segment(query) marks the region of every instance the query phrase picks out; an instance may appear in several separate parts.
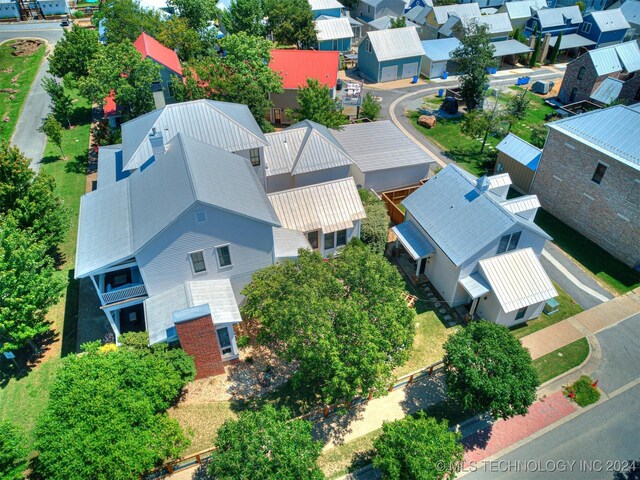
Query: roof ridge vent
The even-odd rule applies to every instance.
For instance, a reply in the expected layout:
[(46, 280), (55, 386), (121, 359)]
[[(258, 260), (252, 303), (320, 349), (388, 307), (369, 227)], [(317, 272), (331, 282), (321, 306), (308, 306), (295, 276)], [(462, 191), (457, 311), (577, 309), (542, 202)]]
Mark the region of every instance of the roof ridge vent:
[(486, 174), (476, 180), (476, 187), (479, 191), (484, 192), (488, 190), (490, 186), (490, 181)]

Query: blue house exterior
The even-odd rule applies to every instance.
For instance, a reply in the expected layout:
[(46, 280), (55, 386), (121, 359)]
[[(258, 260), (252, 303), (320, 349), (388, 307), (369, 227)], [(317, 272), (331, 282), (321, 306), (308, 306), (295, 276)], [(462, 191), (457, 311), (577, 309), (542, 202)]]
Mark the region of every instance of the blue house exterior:
[(337, 0), (309, 0), (314, 20), (322, 16), (337, 18), (341, 16), (343, 7)]
[(351, 41), (354, 36), (348, 17), (343, 17), (335, 18), (322, 16), (315, 21), (315, 26), (318, 43), (318, 50), (346, 52), (350, 50), (351, 46)]
[(424, 52), (415, 27), (406, 27), (395, 29), (375, 31), (370, 31), (358, 47), (358, 69), (364, 78), (377, 83), (410, 78), (419, 75)]
[(579, 34), (596, 42), (595, 48), (617, 44), (623, 41), (630, 26), (619, 8), (614, 10), (597, 11), (587, 14), (579, 30)]
[(524, 34), (528, 39), (535, 31), (544, 37), (548, 33), (553, 37), (558, 36), (561, 32), (565, 35), (577, 33), (579, 28), (583, 21), (582, 15), (578, 6), (574, 6), (567, 7), (552, 8), (537, 10), (533, 15), (526, 23)]
[(318, 43), (318, 50), (325, 51), (333, 51), (346, 52), (350, 50), (351, 46), (351, 38), (340, 38), (342, 39), (330, 40), (326, 40)]

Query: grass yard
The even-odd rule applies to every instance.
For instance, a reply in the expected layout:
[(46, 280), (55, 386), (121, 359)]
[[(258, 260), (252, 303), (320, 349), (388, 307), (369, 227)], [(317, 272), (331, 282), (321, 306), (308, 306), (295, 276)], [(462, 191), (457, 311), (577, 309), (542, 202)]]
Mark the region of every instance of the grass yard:
[(559, 294), (556, 299), (560, 304), (558, 312), (549, 316), (543, 313), (536, 319), (525, 323), (511, 330), (512, 334), (519, 339), (525, 336), (552, 325), (577, 314), (583, 311), (579, 304), (574, 302), (572, 298), (553, 281), (555, 287)]
[[(447, 119), (439, 118), (435, 128), (428, 129), (417, 124), (419, 114), (416, 112), (411, 115), (410, 119), (415, 128), (435, 144), (442, 149), (445, 154), (468, 171), (478, 176), (488, 173), (496, 157), (495, 147), (502, 139), (489, 135), (484, 153), (479, 153), (483, 141), (461, 134), (460, 129), (460, 124), (462, 117)], [(532, 93), (526, 94), (531, 100), (526, 115), (522, 120), (518, 120), (512, 127), (511, 132), (528, 141), (531, 141), (531, 127), (543, 124), (546, 114), (554, 112), (552, 108), (544, 104), (544, 100)], [(508, 95), (503, 93), (500, 98), (503, 104)], [(519, 91), (520, 87), (511, 86), (510, 90)], [(433, 98), (428, 98), (425, 103), (433, 104)]]
[[(34, 54), (27, 56), (13, 56), (11, 45), (15, 42), (11, 40), (0, 45), (0, 89), (16, 89), (15, 98), (11, 101), (9, 92), (0, 92), (0, 140), (10, 140), (13, 133), (25, 100), (45, 54), (45, 45), (41, 45)], [(6, 116), (10, 120), (6, 122), (2, 121)], [(11, 82), (17, 76), (16, 83)]]
[(539, 209), (534, 222), (553, 237), (553, 242), (612, 289), (621, 294), (632, 290), (640, 285), (640, 274), (615, 258), (603, 249), (543, 209)]
[(171, 408), (168, 412), (170, 417), (177, 419), (186, 435), (191, 440), (191, 444), (183, 454), (185, 456), (211, 448), (213, 445), (213, 441), (216, 432), (224, 422), (228, 419), (236, 418), (236, 413), (232, 410), (230, 402), (212, 402), (210, 403), (202, 403), (182, 404), (178, 407)]
[(589, 353), (589, 345), (586, 338), (582, 338), (561, 348), (539, 358), (533, 361), (533, 365), (537, 372), (540, 382), (543, 383), (554, 378), (571, 369), (580, 365), (587, 357)]

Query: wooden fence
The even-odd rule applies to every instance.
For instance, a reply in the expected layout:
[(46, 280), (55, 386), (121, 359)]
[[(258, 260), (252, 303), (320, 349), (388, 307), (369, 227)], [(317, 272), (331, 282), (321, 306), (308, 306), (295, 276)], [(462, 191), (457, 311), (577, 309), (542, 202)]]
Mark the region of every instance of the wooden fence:
[[(178, 460), (164, 464), (143, 476), (143, 480), (152, 480), (161, 479), (176, 472), (203, 464), (206, 464), (215, 449), (215, 447), (182, 458)], [(322, 421), (331, 416), (341, 413), (345, 413), (353, 407), (357, 405), (366, 403), (374, 397), (374, 392), (369, 392), (368, 396), (356, 396), (351, 401), (346, 404), (337, 404), (323, 407), (301, 416), (297, 417), (291, 420), (306, 420), (315, 423)], [(401, 388), (411, 385), (416, 381), (422, 378), (431, 376), (444, 368), (443, 360), (432, 364), (398, 378), (395, 383), (389, 386), (388, 392), (392, 392)]]
[(412, 193), (422, 186), (427, 180), (423, 180), (417, 185), (400, 189), (384, 192), (381, 195), (382, 201), (386, 204), (387, 210), (392, 222), (397, 225), (402, 223), (404, 221), (405, 213), (399, 206), (400, 202), (406, 198)]

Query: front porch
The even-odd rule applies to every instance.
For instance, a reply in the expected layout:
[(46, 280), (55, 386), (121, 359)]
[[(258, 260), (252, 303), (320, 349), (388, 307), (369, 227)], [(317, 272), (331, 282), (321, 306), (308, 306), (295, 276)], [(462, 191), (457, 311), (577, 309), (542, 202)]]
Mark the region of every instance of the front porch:
[(119, 265), (105, 270), (91, 277), (102, 306), (113, 305), (133, 299), (143, 299), (147, 297), (147, 292), (139, 268), (135, 262), (131, 262), (123, 265)]

